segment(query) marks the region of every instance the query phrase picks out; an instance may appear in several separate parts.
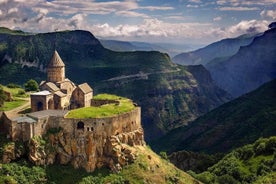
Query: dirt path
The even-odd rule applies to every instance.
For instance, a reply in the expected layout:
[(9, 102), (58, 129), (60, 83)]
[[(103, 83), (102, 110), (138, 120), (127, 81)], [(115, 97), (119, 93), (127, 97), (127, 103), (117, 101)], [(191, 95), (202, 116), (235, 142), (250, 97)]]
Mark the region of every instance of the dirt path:
[(27, 102), (22, 105), (11, 110), (5, 112), (6, 114), (9, 118), (13, 118), (19, 116), (19, 112), (23, 111), (25, 109), (29, 106), (30, 106), (30, 98), (19, 98), (17, 99), (24, 100)]
[(112, 81), (126, 79), (134, 78), (147, 79), (149, 75), (158, 74), (162, 74), (169, 73), (178, 72), (181, 70), (178, 68), (174, 70), (168, 70), (160, 71), (149, 73), (145, 73), (141, 72), (137, 74), (129, 75), (124, 75), (108, 79), (107, 81)]

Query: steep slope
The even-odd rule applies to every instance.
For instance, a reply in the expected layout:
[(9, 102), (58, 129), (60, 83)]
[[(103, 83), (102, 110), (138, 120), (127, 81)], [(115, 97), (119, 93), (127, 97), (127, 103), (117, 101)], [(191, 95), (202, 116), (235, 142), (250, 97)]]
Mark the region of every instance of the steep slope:
[(242, 45), (243, 46), (250, 44), (253, 40), (256, 35), (243, 35), (236, 38), (223, 39), (223, 40), (213, 43), (203, 48), (193, 51), (179, 54), (172, 58), (173, 62), (184, 65), (196, 65), (200, 64), (205, 65), (209, 63), (212, 60), (216, 58), (227, 57), (231, 56), (238, 52), (238, 51)]
[(156, 150), (168, 151), (171, 152), (179, 150), (188, 150), (211, 153), (222, 152), (227, 152), (234, 148), (247, 144), (256, 140), (260, 137), (268, 137), (276, 134), (276, 80), (273, 80), (254, 91), (238, 98), (225, 104), (224, 104), (196, 120), (187, 126), (182, 127), (171, 131), (158, 142), (162, 142), (162, 144), (156, 144), (152, 147)]
[(276, 44), (275, 46), (276, 38), (276, 27), (265, 32), (262, 36), (256, 37), (250, 45), (241, 48), (236, 54), (222, 62), (211, 62), (205, 66), (210, 72), (213, 78), (219, 86), (227, 91), (231, 94), (236, 97), (255, 89), (264, 83), (276, 78)]
[[(114, 183), (169, 183), (190, 184), (200, 184), (200, 182), (190, 176), (186, 173), (178, 169), (166, 160), (162, 159), (146, 146), (136, 146), (137, 156), (133, 162), (122, 168), (120, 172), (111, 172), (110, 170), (102, 168), (92, 173), (88, 173), (81, 169), (75, 169), (69, 165), (62, 165), (58, 164), (39, 166), (35, 166), (22, 158), (20, 159), (17, 158), (16, 162), (0, 164), (0, 183), (46, 183), (73, 184), (80, 183), (78, 184), (95, 183), (99, 184)], [(24, 151), (22, 142), (6, 142), (4, 136), (0, 134), (0, 156), (2, 159), (2, 153), (8, 151), (10, 152), (15, 151), (11, 153), (17, 156), (24, 153)], [(44, 145), (46, 143), (41, 141)], [(53, 151), (52, 149), (47, 151)], [(16, 150), (13, 149), (14, 146)]]
[(55, 48), (58, 51), (66, 66), (66, 76), (76, 83), (88, 82), (93, 88), (95, 93), (113, 93), (133, 99), (138, 105), (142, 107), (142, 120), (145, 131), (145, 135), (147, 140), (155, 139), (173, 128), (180, 126), (211, 110), (221, 104), (227, 101), (231, 98), (226, 92), (218, 88), (212, 80), (208, 71), (201, 66), (185, 67), (172, 63), (168, 55), (158, 52), (153, 51), (149, 52), (115, 52), (104, 48), (100, 43), (90, 32), (84, 31), (65, 31), (63, 32), (29, 35), (22, 35), (0, 34), (0, 83), (6, 84), (10, 82), (21, 84), (32, 78), (38, 81), (45, 80), (45, 69)]
[(259, 139), (255, 142), (253, 144), (249, 144), (234, 150), (229, 153), (221, 159), (218, 163), (213, 166), (208, 168), (208, 170), (199, 174), (191, 174), (206, 184), (210, 183), (211, 184), (216, 183), (220, 184), (231, 183), (275, 183), (276, 175), (276, 157), (275, 153), (276, 145), (276, 137), (274, 136), (265, 139), (263, 138)]

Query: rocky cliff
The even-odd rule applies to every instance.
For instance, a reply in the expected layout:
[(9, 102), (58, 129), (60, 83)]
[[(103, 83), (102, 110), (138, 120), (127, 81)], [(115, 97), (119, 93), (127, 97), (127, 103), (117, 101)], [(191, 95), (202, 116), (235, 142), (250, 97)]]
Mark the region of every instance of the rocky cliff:
[(97, 168), (108, 167), (114, 172), (121, 171), (122, 167), (133, 162), (136, 158), (137, 154), (136, 148), (138, 147), (145, 146), (143, 135), (143, 130), (141, 129), (126, 133), (122, 133), (112, 136), (105, 136), (105, 134), (78, 134), (76, 137), (68, 133), (61, 129), (57, 131), (50, 131), (45, 135), (41, 137), (33, 137), (26, 145), (28, 152), (20, 151), (13, 143), (5, 147), (3, 154), (3, 163), (8, 163), (15, 159), (20, 158), (23, 154), (27, 154), (30, 161), (36, 165), (50, 165), (55, 163), (64, 164), (72, 164), (76, 168), (83, 168), (88, 172), (92, 172)]

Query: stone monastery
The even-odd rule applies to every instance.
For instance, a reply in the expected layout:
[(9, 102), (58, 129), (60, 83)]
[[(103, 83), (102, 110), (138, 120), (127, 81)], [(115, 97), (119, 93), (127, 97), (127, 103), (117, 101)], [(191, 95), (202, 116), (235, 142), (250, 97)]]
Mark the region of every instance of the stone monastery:
[[(123, 113), (108, 117), (90, 118), (66, 118), (67, 113), (73, 109), (94, 106), (98, 107), (107, 104), (113, 104), (120, 105), (120, 102), (115, 100), (93, 100), (93, 89), (86, 83), (76, 85), (71, 81), (65, 77), (65, 65), (57, 51), (55, 51), (47, 67), (47, 80), (40, 83), (39, 87), (40, 91), (30, 95), (31, 105), (32, 112), (16, 117), (10, 117), (4, 112), (1, 118), (4, 131), (10, 139), (14, 141), (21, 140), (25, 142), (29, 140), (29, 159), (37, 165), (52, 164), (56, 162), (63, 164), (71, 163), (76, 168), (84, 168), (90, 172), (105, 165), (115, 171), (132, 160), (136, 156), (131, 152), (133, 146), (142, 146), (145, 144), (143, 130), (141, 124), (141, 111), (140, 107), (134, 106), (134, 108), (128, 112)], [(59, 130), (59, 134), (48, 137), (52, 147), (56, 147), (52, 151), (40, 149), (38, 144), (33, 138), (39, 136), (48, 135), (50, 130)]]
[(55, 51), (50, 62), (49, 63), (47, 69), (47, 81), (42, 81), (39, 86), (40, 92), (35, 93), (31, 94), (31, 106), (32, 112), (51, 109), (61, 110), (65, 110), (74, 109), (82, 107), (87, 107), (91, 105), (91, 101), (93, 96), (93, 91), (91, 87), (86, 83), (77, 86), (71, 81), (65, 77), (65, 65), (59, 55), (57, 51)]

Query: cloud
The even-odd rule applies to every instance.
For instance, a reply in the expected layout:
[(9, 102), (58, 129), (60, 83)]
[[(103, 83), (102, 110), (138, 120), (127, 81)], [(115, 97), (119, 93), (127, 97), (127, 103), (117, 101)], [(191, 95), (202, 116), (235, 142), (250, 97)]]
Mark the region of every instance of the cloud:
[(232, 26), (228, 28), (226, 32), (229, 37), (230, 35), (230, 37), (235, 35), (239, 35), (249, 33), (255, 33), (262, 32), (266, 30), (269, 23), (267, 22), (269, 21), (260, 21), (254, 20), (251, 20), (247, 21), (242, 21), (237, 24)]
[(185, 7), (190, 8), (198, 8), (200, 6), (196, 5), (193, 5), (189, 4)]
[(144, 9), (152, 11), (157, 10), (173, 10), (174, 8), (175, 7), (167, 6), (142, 6), (137, 9)]
[(149, 16), (145, 14), (139, 13), (132, 11), (119, 11), (114, 14), (126, 17), (136, 17), (149, 18)]
[(273, 18), (271, 19), (276, 20), (276, 10), (265, 10), (261, 11), (260, 15), (264, 18)]
[(213, 21), (218, 21), (222, 20), (222, 17), (218, 16), (218, 17), (213, 18)]
[(219, 10), (222, 11), (252, 11), (259, 10), (259, 8), (255, 7), (220, 7)]
[(200, 0), (189, 0), (190, 3), (202, 3), (202, 1)]
[(138, 38), (142, 38), (146, 40), (154, 40), (155, 38), (160, 40), (160, 38), (164, 39), (181, 38), (201, 38), (202, 33), (210, 26), (209, 24), (191, 23), (170, 23), (166, 22), (156, 19), (145, 19), (143, 23), (139, 24), (132, 25), (126, 24), (124, 25), (112, 26), (106, 23), (104, 24), (100, 24), (92, 26), (91, 27), (90, 31), (96, 35), (100, 37), (117, 38), (119, 37), (123, 38), (127, 37)]
[(268, 6), (276, 3), (276, 0), (260, 0), (262, 1), (258, 0), (218, 0), (216, 1), (218, 5), (222, 5), (229, 4), (233, 6), (246, 5), (252, 6), (255, 5)]

